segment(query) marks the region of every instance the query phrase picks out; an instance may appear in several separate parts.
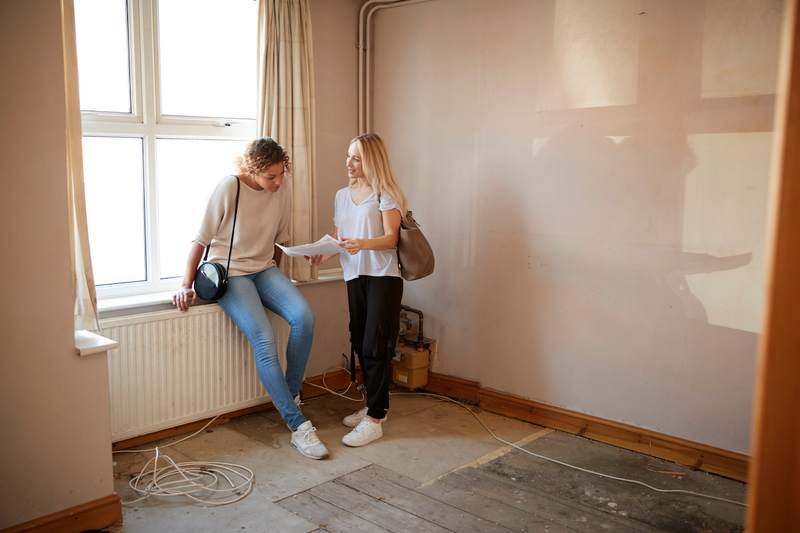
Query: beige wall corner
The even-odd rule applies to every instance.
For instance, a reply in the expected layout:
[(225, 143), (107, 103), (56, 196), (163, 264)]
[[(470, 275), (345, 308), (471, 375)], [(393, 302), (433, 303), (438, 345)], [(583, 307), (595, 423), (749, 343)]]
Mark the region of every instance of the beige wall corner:
[[(344, 159), (349, 141), (357, 135), (357, 116), (356, 99), (357, 64), (356, 31), (361, 0), (311, 0), (312, 26), (314, 44), (316, 108), (316, 177), (317, 239), (326, 233), (334, 235), (333, 216), (335, 191), (347, 184), (347, 175), (344, 169)], [(331, 259), (322, 268), (335, 268), (339, 266), (337, 259)]]
[(342, 353), (349, 354), (349, 316), (346, 289), (343, 281), (310, 284), (301, 286), (300, 290), (309, 303), (315, 317), (314, 340), (306, 371), (306, 376), (315, 376), (343, 365)]
[(2, 444), (0, 528), (18, 524), (113, 494), (107, 368), (104, 354), (80, 358), (75, 351), (72, 310), (72, 292), (68, 260), (64, 74), (62, 66), (61, 5), (58, 0), (6, 0), (0, 3), (0, 37), (1, 101), (0, 158), (3, 162), (2, 193), (0, 197), (0, 215), (4, 232), (3, 278), (12, 281), (6, 288), (2, 315), (3, 345), (0, 364), (0, 416), (5, 432)]

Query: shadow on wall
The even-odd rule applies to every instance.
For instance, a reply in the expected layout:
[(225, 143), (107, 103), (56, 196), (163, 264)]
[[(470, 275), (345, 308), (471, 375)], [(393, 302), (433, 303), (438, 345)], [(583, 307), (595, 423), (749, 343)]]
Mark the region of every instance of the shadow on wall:
[[(662, 379), (682, 379), (687, 396), (704, 388), (702, 383), (694, 383), (684, 374), (688, 360), (704, 366), (712, 354), (756, 353), (756, 333), (710, 324), (704, 304), (689, 288), (687, 275), (737, 269), (751, 262), (751, 252), (722, 256), (684, 251), (683, 241), (684, 178), (696, 167), (696, 158), (680, 125), (664, 117), (656, 126), (644, 123), (632, 127), (628, 136), (615, 139), (576, 125), (565, 127), (541, 146), (533, 160), (527, 206), (537, 207), (519, 220), (528, 222), (533, 251), (520, 249), (516, 262), (527, 260), (532, 279), (531, 287), (506, 287), (505, 295), (514, 295), (516, 289), (531, 295), (530, 315), (541, 330), (558, 333), (542, 336), (532, 328), (524, 330), (533, 355), (560, 352), (584, 360), (596, 359), (600, 353), (627, 366), (637, 378), (656, 388)], [(563, 381), (548, 378), (547, 363), (529, 369), (534, 373), (542, 373), (537, 394), (551, 398)], [(587, 377), (586, 388), (603, 377), (603, 370)], [(489, 220), (508, 213), (504, 207), (486, 214)], [(629, 390), (620, 387), (616, 395), (623, 401)]]

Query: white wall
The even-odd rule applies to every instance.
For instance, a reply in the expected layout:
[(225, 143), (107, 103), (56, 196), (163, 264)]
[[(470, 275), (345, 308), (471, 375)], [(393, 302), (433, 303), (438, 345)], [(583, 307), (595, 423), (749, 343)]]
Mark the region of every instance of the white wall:
[(343, 360), (340, 354), (344, 353), (349, 356), (349, 316), (345, 285), (342, 281), (304, 285), (300, 287), (301, 292), (309, 303), (315, 317), (314, 339), (306, 370), (306, 377), (318, 376), (337, 367), (342, 366)]
[[(315, 68), (316, 132), (317, 237), (334, 232), (333, 217), (334, 197), (337, 190), (347, 184), (347, 176), (344, 170), (346, 152), (350, 140), (357, 135), (357, 50), (356, 45), (358, 10), (362, 2), (358, 0), (311, 0), (311, 5)], [(335, 268), (339, 266), (338, 259), (333, 258), (321, 268)]]
[(406, 286), (406, 303), (425, 310), (427, 332), (441, 341), (434, 371), (480, 381), (482, 385), (543, 402), (741, 452), (748, 451), (755, 355), (762, 309), (765, 218), (781, 8), (781, 1), (612, 0), (438, 0), (379, 12), (375, 32), (374, 129), (387, 139), (398, 175), (437, 254), (437, 274)]
[[(333, 217), (335, 191), (347, 184), (344, 159), (348, 143), (357, 133), (356, 89), (357, 67), (356, 28), (361, 0), (311, 0), (315, 84), (317, 237), (334, 232)], [(349, 319), (345, 284), (341, 281), (302, 286), (301, 290), (314, 311), (316, 319), (315, 335), (306, 375), (315, 376), (342, 364), (342, 353), (349, 354)], [(322, 268), (339, 268), (338, 259), (332, 258)]]
[[(357, 56), (355, 36), (360, 0), (311, 0), (315, 88), (316, 181), (317, 221), (316, 238), (328, 233), (333, 234), (333, 207), (335, 191), (348, 183), (344, 167), (344, 158), (349, 140), (357, 134), (356, 94)], [(341, 281), (302, 285), (300, 289), (312, 308), (316, 321), (314, 341), (306, 372), (306, 376), (317, 376), (329, 369), (343, 365), (342, 353), (349, 353), (348, 311), (345, 284)], [(333, 258), (321, 268), (339, 268), (338, 259)]]
[(106, 360), (104, 354), (79, 359), (74, 348), (67, 220), (64, 75), (62, 66), (61, 15), (59, 0), (3, 0), (0, 4), (0, 117), (0, 159), (3, 163), (0, 208), (3, 231), (2, 273), (5, 284), (2, 310), (2, 355), (0, 359), (0, 421), (4, 430), (0, 450), (0, 529), (112, 494), (113, 490), (110, 438), (109, 399)]

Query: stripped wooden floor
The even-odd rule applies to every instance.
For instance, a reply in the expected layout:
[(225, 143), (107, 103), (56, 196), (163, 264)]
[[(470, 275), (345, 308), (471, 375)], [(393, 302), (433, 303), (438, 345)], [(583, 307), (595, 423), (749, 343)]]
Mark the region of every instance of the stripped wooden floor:
[[(382, 466), (373, 464), (278, 501), (278, 505), (319, 526), (319, 531), (466, 532), (489, 532), (530, 531), (718, 532), (742, 531), (743, 509), (727, 503), (710, 501), (683, 494), (659, 494), (642, 487), (600, 478), (537, 459), (516, 450), (484, 464), (461, 468), (425, 485)], [(637, 454), (570, 435), (555, 432), (528, 444), (526, 448), (548, 455), (569, 455), (571, 461), (618, 475), (641, 478), (648, 471), (647, 481), (668, 488), (681, 488), (713, 493), (736, 500), (745, 498), (740, 484)]]
[[(223, 532), (268, 533), (306, 533), (310, 531), (481, 531), (598, 531), (741, 532), (745, 513), (742, 507), (681, 494), (659, 494), (639, 486), (598, 477), (553, 464), (498, 443), (463, 408), (424, 397), (403, 396), (393, 399), (392, 416), (383, 438), (363, 448), (348, 448), (339, 442), (346, 429), (340, 421), (354, 410), (353, 402), (329, 395), (309, 401), (302, 410), (315, 424), (332, 457), (324, 461), (312, 461), (298, 454), (289, 444), (290, 433), (276, 412), (253, 413), (170, 446), (166, 453), (176, 461), (211, 460), (245, 465), (255, 472), (256, 485), (250, 496), (237, 503), (220, 507), (205, 507), (189, 499), (155, 497), (123, 508), (124, 522), (110, 531), (130, 533), (168, 532), (173, 533)], [(660, 488), (692, 490), (744, 502), (745, 484), (619, 448), (481, 411), (478, 417), (496, 433), (530, 451), (610, 475), (641, 480)], [(115, 488), (125, 502), (136, 498), (127, 483), (151, 457), (151, 453), (115, 455)]]

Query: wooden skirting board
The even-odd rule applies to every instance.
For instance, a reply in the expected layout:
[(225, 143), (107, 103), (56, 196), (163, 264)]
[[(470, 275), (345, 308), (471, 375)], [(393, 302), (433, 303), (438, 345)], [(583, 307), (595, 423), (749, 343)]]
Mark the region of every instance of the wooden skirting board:
[(5, 529), (2, 533), (33, 532), (73, 531), (101, 530), (117, 523), (122, 519), (121, 503), (119, 495), (113, 494), (54, 513)]
[[(135, 448), (144, 444), (179, 435), (194, 432), (206, 425), (214, 417), (210, 417), (201, 420), (116, 442), (112, 446), (113, 451)], [(273, 402), (267, 401), (263, 404), (234, 411), (220, 415), (209, 427), (220, 425), (226, 423), (234, 418), (257, 412), (274, 410)], [(324, 375), (325, 385), (333, 390), (340, 391), (346, 388), (350, 379), (348, 373), (342, 369)], [(304, 400), (329, 393), (324, 390), (308, 384), (323, 385), (323, 375), (306, 378), (301, 395)]]
[(440, 374), (431, 373), (425, 390), (478, 405), (484, 410), (592, 439), (648, 455), (672, 461), (692, 468), (710, 472), (741, 481), (747, 481), (749, 459), (747, 455), (729, 451), (648, 430), (521, 398), (510, 394), (480, 387), (480, 383)]

